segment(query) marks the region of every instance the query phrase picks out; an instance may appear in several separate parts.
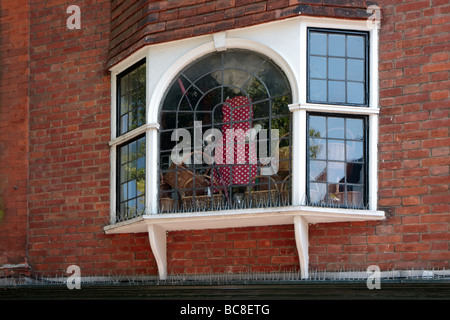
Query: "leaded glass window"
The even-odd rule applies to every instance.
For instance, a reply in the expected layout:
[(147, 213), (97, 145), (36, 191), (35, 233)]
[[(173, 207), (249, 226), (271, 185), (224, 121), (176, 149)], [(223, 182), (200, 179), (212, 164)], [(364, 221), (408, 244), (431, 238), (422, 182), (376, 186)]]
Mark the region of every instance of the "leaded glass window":
[(367, 33), (361, 32), (330, 30), (310, 28), (308, 31), (308, 102), (315, 103), (340, 104), (359, 106), (368, 106), (368, 37)]
[(210, 210), (287, 205), (290, 201), (290, 190), (291, 117), (288, 105), (291, 101), (291, 92), (289, 84), (282, 70), (270, 60), (259, 54), (242, 50), (228, 50), (210, 54), (196, 61), (180, 72), (169, 87), (161, 105), (160, 120), (160, 211), (167, 212)]

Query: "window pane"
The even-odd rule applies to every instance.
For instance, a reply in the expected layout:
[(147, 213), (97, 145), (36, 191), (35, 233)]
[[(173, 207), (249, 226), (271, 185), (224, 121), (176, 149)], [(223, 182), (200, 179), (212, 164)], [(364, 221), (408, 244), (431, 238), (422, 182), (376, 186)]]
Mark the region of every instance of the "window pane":
[(346, 119), (346, 137), (347, 139), (351, 139), (362, 140), (363, 138), (364, 133), (363, 128), (363, 120), (361, 119), (354, 119), (348, 118), (350, 119)]
[(310, 177), (311, 181), (327, 181), (326, 162), (324, 161), (310, 161), (309, 170)]
[(329, 68), (328, 77), (329, 79), (340, 80), (345, 80), (345, 68), (346, 64), (345, 63), (345, 59), (341, 58), (329, 58)]
[(364, 58), (365, 53), (364, 52), (364, 48), (365, 40), (363, 36), (348, 35), (347, 40), (347, 56), (349, 57), (360, 58)]
[(310, 99), (313, 101), (327, 101), (327, 82), (324, 80), (311, 80), (310, 83)]
[(347, 95), (348, 103), (357, 104), (363, 104), (364, 102), (364, 85), (363, 83), (355, 82), (347, 82)]
[(347, 186), (347, 190), (346, 195), (347, 193), (346, 201), (346, 205), (349, 207), (354, 207), (358, 208), (363, 206), (364, 204), (364, 198), (363, 187), (359, 186)]
[(364, 81), (364, 62), (363, 60), (353, 59), (347, 59), (347, 80), (354, 81)]
[(335, 103), (341, 103), (345, 102), (345, 82), (343, 81), (329, 81), (328, 84), (328, 89), (329, 89), (328, 93), (329, 101)]
[(327, 34), (325, 33), (311, 32), (310, 35), (310, 53), (313, 54), (322, 55), (326, 55), (327, 53)]
[(326, 151), (326, 139), (312, 139), (310, 138), (309, 142), (310, 144), (309, 148), (310, 158), (313, 159), (326, 159), (327, 152)]
[(326, 79), (327, 77), (327, 61), (326, 57), (311, 56), (310, 59), (310, 76), (311, 78), (315, 78)]
[(309, 136), (314, 137), (326, 137), (327, 133), (326, 121), (327, 119), (326, 117), (318, 116), (310, 116), (309, 121)]
[(361, 184), (364, 182), (363, 176), (364, 178), (363, 164), (361, 163), (348, 163), (347, 166), (347, 174), (346, 179), (347, 177), (347, 183), (356, 184)]
[(329, 117), (327, 118), (328, 132), (328, 138), (344, 138), (344, 118), (336, 117)]
[(310, 190), (309, 194), (310, 200), (311, 203), (316, 204), (323, 202), (324, 202), (327, 195), (327, 184), (323, 183), (310, 183)]
[(328, 55), (333, 56), (345, 56), (345, 35), (341, 34), (329, 34), (329, 40)]
[(345, 167), (344, 163), (340, 162), (328, 162), (327, 173), (327, 181), (330, 183), (344, 183), (345, 181)]
[(346, 144), (346, 160), (350, 162), (362, 162), (363, 160), (363, 144), (362, 142), (352, 141), (347, 141)]
[(344, 161), (345, 159), (345, 154), (344, 141), (340, 140), (328, 140), (328, 159), (331, 160), (335, 160)]

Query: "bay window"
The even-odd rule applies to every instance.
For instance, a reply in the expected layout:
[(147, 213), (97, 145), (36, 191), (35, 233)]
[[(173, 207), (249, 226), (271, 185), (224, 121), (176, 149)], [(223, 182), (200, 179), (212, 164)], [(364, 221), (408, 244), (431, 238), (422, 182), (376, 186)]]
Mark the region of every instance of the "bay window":
[(364, 21), (301, 17), (166, 43), (148, 45), (112, 68), (111, 193), (111, 224), (105, 227), (106, 233), (148, 232), (151, 246), (162, 278), (166, 276), (166, 231), (272, 225), (293, 223), (302, 276), (308, 276), (308, 224), (332, 222), (377, 220), (384, 219), (384, 212), (377, 210), (378, 75), (378, 29)]

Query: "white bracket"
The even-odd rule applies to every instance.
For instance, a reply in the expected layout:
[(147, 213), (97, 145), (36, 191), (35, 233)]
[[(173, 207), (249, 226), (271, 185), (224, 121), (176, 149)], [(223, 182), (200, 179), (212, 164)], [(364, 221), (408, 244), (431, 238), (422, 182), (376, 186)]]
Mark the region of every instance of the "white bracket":
[(151, 249), (156, 261), (159, 275), (161, 280), (166, 280), (167, 276), (167, 251), (166, 234), (166, 230), (160, 226), (151, 223), (148, 227), (148, 232)]
[(302, 216), (294, 216), (294, 223), (295, 237), (296, 243), (299, 259), (301, 275), (302, 279), (308, 278), (308, 266), (309, 262), (308, 243), (308, 224)]

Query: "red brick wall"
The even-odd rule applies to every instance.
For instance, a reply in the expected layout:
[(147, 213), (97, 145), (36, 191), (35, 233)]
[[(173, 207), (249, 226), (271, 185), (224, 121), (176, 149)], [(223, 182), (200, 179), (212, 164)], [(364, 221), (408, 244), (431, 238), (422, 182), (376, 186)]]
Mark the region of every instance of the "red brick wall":
[[(79, 2), (81, 10), (81, 30), (66, 29), (66, 8), (74, 2), (31, 0), (30, 5), (29, 149), (28, 214), (28, 261), (36, 274), (64, 273), (69, 264), (79, 264), (83, 275), (135, 274), (158, 274), (146, 234), (104, 235), (103, 228), (109, 221), (110, 80), (107, 68), (143, 45), (172, 40), (294, 16), (300, 11), (306, 14), (358, 18), (365, 15), (365, 8), (373, 2), (365, 1), (342, 2), (336, 1), (311, 1), (301, 4), (296, 1), (254, 1), (232, 0), (208, 1), (160, 1), (144, 2), (96, 0)], [(380, 31), (380, 86), (379, 207), (386, 211), (387, 221), (326, 224), (310, 226), (310, 268), (323, 270), (362, 269), (377, 263), (382, 269), (435, 268), (447, 267), (450, 260), (448, 172), (449, 144), (448, 128), (449, 92), (449, 32), (449, 2), (429, 0), (406, 3), (399, 1), (379, 1), (382, 10), (382, 27)], [(264, 227), (175, 232), (168, 233), (168, 273), (254, 272), (294, 270), (299, 268), (292, 226)], [(25, 178), (14, 177), (21, 170), (8, 170), (7, 191), (18, 181), (25, 184)], [(0, 143), (10, 139), (3, 118), (5, 107), (2, 101), (2, 113)], [(19, 197), (9, 210), (25, 213), (26, 203)], [(26, 139), (15, 133), (16, 145), (26, 144)], [(27, 124), (17, 120), (14, 128), (26, 128)], [(2, 75), (2, 95), (6, 89)], [(11, 157), (23, 158), (10, 152)], [(10, 115), (16, 120), (17, 112)]]
[[(27, 204), (27, 177), (28, 163), (27, 159), (28, 143), (28, 104), (27, 85), (29, 73), (28, 63), (29, 59), (28, 51), (29, 39), (28, 1), (17, 0), (13, 1), (6, 0), (0, 2), (0, 165), (0, 266), (26, 264)], [(14, 271), (14, 269), (7, 270), (3, 268), (0, 271), (0, 276)], [(21, 271), (27, 272), (26, 268)]]
[(213, 1), (201, 0), (127, 1), (116, 0), (112, 2), (111, 29), (111, 47), (109, 65), (113, 65), (128, 55), (133, 51), (145, 45), (159, 43), (218, 32), (235, 28), (245, 27), (271, 21), (297, 16), (301, 13), (307, 15), (349, 18), (363, 18), (371, 15), (366, 12), (366, 7), (378, 1), (359, 0), (350, 2), (337, 0), (308, 0), (304, 1), (296, 0), (217, 0)]

